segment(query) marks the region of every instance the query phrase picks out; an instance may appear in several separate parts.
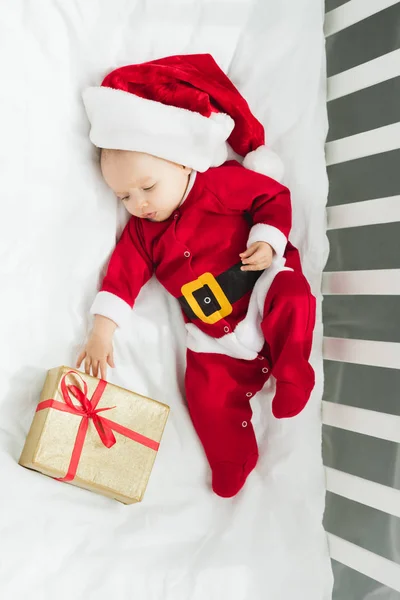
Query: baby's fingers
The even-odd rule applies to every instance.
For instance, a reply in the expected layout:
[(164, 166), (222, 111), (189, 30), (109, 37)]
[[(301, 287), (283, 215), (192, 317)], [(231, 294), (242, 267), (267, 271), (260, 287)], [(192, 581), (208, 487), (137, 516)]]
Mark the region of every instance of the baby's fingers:
[(86, 357), (86, 352), (87, 351), (83, 350), (78, 357), (76, 363), (76, 368), (80, 368), (81, 365), (83, 361)]
[(264, 257), (264, 253), (262, 249), (260, 248), (259, 248), (250, 257), (246, 259), (242, 259), (242, 263), (245, 264), (254, 265), (262, 261)]
[(105, 380), (107, 375), (107, 361), (104, 359), (100, 361), (100, 369), (101, 379)]
[(256, 249), (255, 247), (251, 246), (250, 246), (246, 251), (240, 254), (239, 255), (242, 261), (250, 257), (255, 253)]
[(244, 271), (256, 271), (263, 270), (266, 268), (259, 263), (254, 265), (249, 265), (241, 267), (241, 270)]
[(115, 368), (114, 358), (113, 356), (113, 352), (112, 352), (108, 355), (107, 360), (108, 365), (112, 368)]
[(257, 271), (264, 270), (270, 267), (271, 263), (271, 261), (269, 261), (264, 258), (261, 259), (251, 264), (247, 264), (247, 265), (241, 267), (242, 272), (243, 271)]
[(89, 375), (90, 375), (90, 370), (92, 362), (91, 357), (87, 356), (86, 355), (85, 362), (85, 373)]
[(99, 363), (99, 361), (97, 360), (93, 360), (92, 365), (92, 372), (94, 377), (98, 377)]

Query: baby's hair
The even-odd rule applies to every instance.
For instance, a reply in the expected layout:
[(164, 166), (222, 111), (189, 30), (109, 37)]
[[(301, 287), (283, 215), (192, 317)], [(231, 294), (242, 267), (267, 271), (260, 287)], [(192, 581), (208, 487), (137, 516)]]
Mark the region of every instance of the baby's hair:
[(100, 156), (100, 162), (106, 160), (114, 153), (122, 152), (121, 150), (104, 148), (100, 148), (100, 153), (99, 158)]
[(99, 148), (100, 152), (99, 153), (99, 163), (102, 170), (102, 165), (104, 165), (112, 156), (114, 154), (120, 151), (106, 148)]
[(110, 153), (110, 149), (104, 148), (100, 148), (100, 157), (104, 156), (102, 157), (106, 158)]

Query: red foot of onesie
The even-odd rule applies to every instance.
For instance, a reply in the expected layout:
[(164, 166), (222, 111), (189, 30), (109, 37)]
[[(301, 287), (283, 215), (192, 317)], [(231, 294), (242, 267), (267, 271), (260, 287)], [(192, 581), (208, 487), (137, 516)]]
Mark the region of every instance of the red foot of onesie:
[[(274, 416), (279, 419), (282, 418), (289, 418), (298, 415), (303, 409), (307, 403), (311, 393), (313, 385), (309, 388), (301, 388), (289, 382), (277, 382), (276, 387), (276, 393), (272, 403), (272, 411)], [(314, 371), (310, 375), (310, 379), (314, 377)]]
[(262, 357), (250, 361), (232, 358), (223, 354), (197, 353), (187, 350), (187, 366), (185, 383), (188, 406), (193, 424), (202, 443), (212, 471), (212, 488), (215, 493), (223, 497), (232, 497), (242, 488), (249, 474), (255, 467), (258, 457), (257, 441), (251, 421), (252, 415), (250, 400), (263, 386), (269, 375), (269, 370), (264, 366), (268, 362)]
[(315, 318), (315, 299), (312, 295), (307, 281), (300, 272), (284, 271), (277, 275), (268, 291), (264, 307), (264, 317), (261, 325), (269, 350), (272, 367), (272, 373), (276, 379), (276, 392), (272, 405), (273, 414), (277, 418), (287, 418), (295, 416), (302, 411), (309, 398), (315, 382), (314, 372), (308, 361), (310, 355)]
[(215, 465), (212, 469), (212, 488), (215, 493), (220, 496), (226, 498), (235, 496), (242, 488), (248, 476), (257, 464), (258, 454), (252, 454), (243, 466), (230, 462), (221, 462)]

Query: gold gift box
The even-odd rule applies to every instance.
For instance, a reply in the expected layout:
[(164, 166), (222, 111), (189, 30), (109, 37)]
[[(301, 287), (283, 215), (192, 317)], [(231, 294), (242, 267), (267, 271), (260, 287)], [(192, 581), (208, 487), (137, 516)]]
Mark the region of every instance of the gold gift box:
[[(99, 493), (127, 504), (142, 501), (169, 413), (169, 406), (148, 398), (70, 368), (63, 366), (48, 372), (35, 415), (18, 464), (55, 478), (62, 479), (71, 471), (71, 458), (77, 443), (77, 434), (82, 440), (82, 432), (78, 433), (82, 426), (87, 426), (81, 453), (74, 469), (75, 475), (69, 482), (77, 486)], [(116, 440), (110, 448), (104, 444), (92, 418), (64, 411), (66, 404), (63, 390), (68, 384), (71, 403), (81, 411), (82, 406), (73, 391), (73, 385), (82, 390), (86, 382), (89, 401), (103, 387), (96, 409), (107, 409), (97, 413), (98, 417), (106, 419)], [(47, 401), (54, 401), (53, 407), (49, 407)]]

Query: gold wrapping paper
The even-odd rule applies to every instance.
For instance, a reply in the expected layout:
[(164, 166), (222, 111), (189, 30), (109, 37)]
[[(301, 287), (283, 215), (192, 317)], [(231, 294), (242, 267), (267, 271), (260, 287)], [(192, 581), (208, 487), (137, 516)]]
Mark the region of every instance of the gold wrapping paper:
[[(126, 504), (142, 501), (157, 451), (114, 431), (116, 442), (111, 448), (107, 448), (102, 442), (91, 418), (74, 479), (70, 483), (115, 499)], [(68, 471), (77, 433), (82, 417), (52, 408), (46, 408), (35, 413), (19, 462), (23, 466), (56, 478), (63, 478)], [(160, 442), (169, 412), (169, 406), (108, 383), (96, 408), (115, 407), (99, 414), (156, 442)], [(100, 380), (64, 366), (49, 371), (40, 397), (40, 402), (50, 399), (64, 402), (60, 387), (61, 380), (70, 370), (78, 373), (88, 385), (88, 396), (90, 400)], [(79, 379), (69, 374), (67, 382), (80, 386)], [(78, 401), (74, 399), (74, 404), (78, 405)]]

